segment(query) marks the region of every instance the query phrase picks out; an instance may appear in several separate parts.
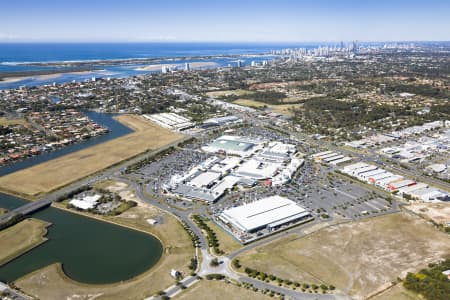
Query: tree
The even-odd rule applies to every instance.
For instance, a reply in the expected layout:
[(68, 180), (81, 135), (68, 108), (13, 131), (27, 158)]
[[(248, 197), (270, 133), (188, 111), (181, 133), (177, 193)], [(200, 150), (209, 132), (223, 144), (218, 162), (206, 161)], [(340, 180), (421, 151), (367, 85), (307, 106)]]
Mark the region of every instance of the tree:
[(217, 258), (215, 258), (211, 260), (210, 265), (212, 267), (217, 267), (219, 264), (219, 262)]

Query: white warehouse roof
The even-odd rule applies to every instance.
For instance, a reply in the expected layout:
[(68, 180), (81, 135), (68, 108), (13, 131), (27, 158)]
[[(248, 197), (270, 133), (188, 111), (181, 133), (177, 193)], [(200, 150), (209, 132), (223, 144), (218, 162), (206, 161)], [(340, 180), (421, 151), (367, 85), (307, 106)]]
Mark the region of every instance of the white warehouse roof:
[(199, 175), (191, 180), (188, 184), (192, 186), (199, 187), (205, 187), (212, 183), (220, 177), (222, 175), (219, 173), (214, 172), (206, 171), (208, 172), (204, 172)]
[(250, 232), (266, 226), (270, 224), (282, 224), (288, 222), (297, 218), (301, 218), (310, 215), (309, 211), (298, 205), (293, 201), (283, 197), (277, 196), (273, 196), (265, 198), (240, 206), (228, 209), (222, 212), (221, 217), (231, 223), (237, 228), (243, 231)]
[(274, 175), (280, 167), (281, 163), (264, 162), (254, 159), (250, 159), (239, 166), (235, 172), (237, 175), (259, 180), (273, 177)]

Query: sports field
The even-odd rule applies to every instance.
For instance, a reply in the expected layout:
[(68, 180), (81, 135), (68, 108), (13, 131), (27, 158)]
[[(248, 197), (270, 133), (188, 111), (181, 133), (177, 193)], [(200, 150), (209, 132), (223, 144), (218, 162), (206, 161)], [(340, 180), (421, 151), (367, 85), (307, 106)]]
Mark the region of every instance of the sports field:
[(48, 240), (45, 237), (49, 223), (36, 219), (26, 219), (4, 230), (0, 231), (0, 266), (10, 261), (35, 247)]
[(332, 284), (342, 291), (351, 295), (353, 299), (364, 299), (378, 291), (383, 290), (399, 277), (403, 278), (408, 271), (416, 271), (429, 263), (450, 255), (450, 236), (437, 230), (420, 218), (404, 213), (399, 213), (338, 225), (325, 228), (305, 237), (300, 237), (293, 235), (249, 251), (239, 257), (241, 264), (270, 274), (274, 274), (284, 278), (303, 282)]
[(133, 115), (121, 115), (117, 119), (124, 124), (135, 130), (134, 132), (110, 141), (69, 154), (34, 166), (2, 177), (0, 179), (0, 190), (9, 193), (21, 196), (31, 197), (47, 193), (97, 172), (126, 159), (128, 159), (148, 150), (155, 150), (168, 145), (182, 138), (183, 136), (163, 128), (139, 116)]

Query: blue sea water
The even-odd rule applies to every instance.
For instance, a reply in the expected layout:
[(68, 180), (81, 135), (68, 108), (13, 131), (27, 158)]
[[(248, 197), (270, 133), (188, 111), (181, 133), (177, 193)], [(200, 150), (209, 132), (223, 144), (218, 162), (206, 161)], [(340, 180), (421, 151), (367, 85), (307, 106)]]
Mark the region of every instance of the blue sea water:
[[(61, 62), (84, 61), (115, 60), (161, 58), (162, 62), (154, 63), (173, 63), (172, 59), (177, 58), (176, 64), (198, 61), (192, 57), (203, 56), (213, 56), (212, 58), (201, 60), (206, 62), (210, 61), (216, 63), (220, 66), (236, 65), (236, 58), (226, 56), (233, 55), (244, 55), (241, 59), (246, 64), (255, 61), (269, 60), (275, 57), (268, 54), (273, 50), (302, 47), (316, 47), (316, 44), (260, 44), (252, 43), (248, 44), (238, 43), (116, 43), (70, 43), (58, 44), (16, 43), (14, 44), (0, 44), (0, 72), (10, 72), (31, 71), (61, 69), (61, 67), (49, 66), (31, 66), (26, 64), (36, 62)], [(65, 73), (51, 78), (36, 76), (13, 82), (0, 82), (0, 89), (17, 88), (21, 86), (33, 86), (56, 83), (87, 80), (93, 77), (104, 77), (118, 78), (151, 73), (152, 71), (136, 70), (149, 62), (145, 64), (115, 64), (98, 66), (98, 70), (87, 74), (81, 74)]]
[(257, 54), (270, 52), (270, 50), (287, 48), (317, 46), (312, 44), (282, 44), (232, 43), (63, 43), (59, 44), (47, 43), (12, 43), (10, 44), (0, 44), (0, 71), (8, 70), (9, 64), (14, 64), (24, 62), (78, 61), (121, 59), (142, 58), (160, 58), (194, 56), (219, 55), (246, 54)]

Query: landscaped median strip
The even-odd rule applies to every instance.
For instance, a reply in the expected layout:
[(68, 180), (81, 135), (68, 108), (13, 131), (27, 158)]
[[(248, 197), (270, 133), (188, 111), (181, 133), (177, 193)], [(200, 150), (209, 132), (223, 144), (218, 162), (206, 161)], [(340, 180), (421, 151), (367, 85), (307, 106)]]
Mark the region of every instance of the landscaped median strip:
[(205, 222), (200, 215), (193, 215), (192, 218), (195, 223), (199, 226), (199, 228), (206, 232), (206, 237), (208, 244), (208, 246), (213, 248), (214, 252), (215, 253), (221, 255), (225, 253), (219, 248), (220, 244), (219, 240), (217, 238), (216, 234)]
[[(303, 292), (316, 293), (320, 292), (325, 294), (329, 291), (335, 290), (335, 287), (332, 285), (321, 284), (320, 286), (315, 284), (303, 283), (298, 282), (287, 279), (280, 278), (272, 274), (267, 274), (261, 271), (247, 267), (245, 267), (244, 271), (249, 277), (257, 279), (261, 281), (269, 283), (277, 281), (276, 282), (280, 287), (283, 286), (287, 288), (290, 288), (294, 290), (299, 289)], [(240, 269), (242, 266), (238, 259), (234, 259), (232, 262), (233, 268)]]

